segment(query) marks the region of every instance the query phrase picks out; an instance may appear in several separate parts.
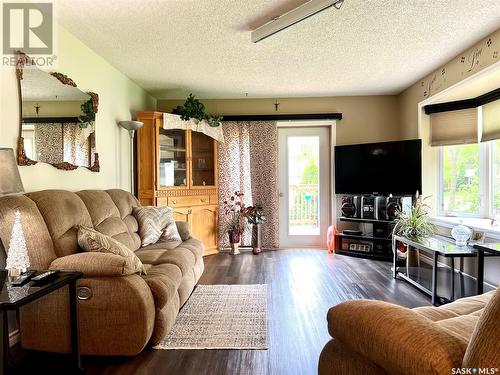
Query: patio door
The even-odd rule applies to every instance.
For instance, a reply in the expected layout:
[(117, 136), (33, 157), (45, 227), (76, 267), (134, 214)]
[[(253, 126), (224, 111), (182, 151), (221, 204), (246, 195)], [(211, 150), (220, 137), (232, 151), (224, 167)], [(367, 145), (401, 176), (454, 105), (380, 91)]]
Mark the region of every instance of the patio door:
[(280, 164), (280, 247), (284, 248), (299, 247), (326, 247), (326, 235), (330, 219), (330, 181), (331, 177), (330, 156), (330, 127), (289, 127), (291, 128), (278, 128)]

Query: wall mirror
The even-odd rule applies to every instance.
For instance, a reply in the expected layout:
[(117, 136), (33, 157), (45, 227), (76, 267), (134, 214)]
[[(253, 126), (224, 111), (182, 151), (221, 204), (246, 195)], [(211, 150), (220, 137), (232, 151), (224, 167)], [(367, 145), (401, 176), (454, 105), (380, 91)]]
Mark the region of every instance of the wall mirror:
[(98, 109), (98, 97), (96, 93), (80, 91), (72, 79), (63, 74), (55, 72), (50, 73), (39, 69), (29, 57), (23, 53), (18, 53), (18, 57), (16, 70), (20, 102), (19, 138), (17, 148), (18, 165), (29, 166), (39, 162), (50, 164), (59, 169), (72, 170), (81, 167), (85, 167), (95, 172), (99, 172), (99, 161), (96, 146), (95, 115)]

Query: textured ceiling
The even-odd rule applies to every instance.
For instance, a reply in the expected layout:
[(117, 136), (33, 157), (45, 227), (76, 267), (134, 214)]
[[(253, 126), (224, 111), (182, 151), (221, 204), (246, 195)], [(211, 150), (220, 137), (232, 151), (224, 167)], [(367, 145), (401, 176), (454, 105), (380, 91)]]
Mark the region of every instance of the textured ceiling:
[(190, 91), (202, 98), (241, 98), (247, 92), (249, 97), (276, 97), (391, 94), (398, 93), (498, 28), (500, 24), (500, 1), (496, 0), (346, 0), (341, 10), (331, 8), (256, 44), (250, 43), (250, 30), (280, 14), (305, 2), (298, 0), (57, 0), (57, 12), (60, 24), (136, 82), (159, 98), (184, 98)]

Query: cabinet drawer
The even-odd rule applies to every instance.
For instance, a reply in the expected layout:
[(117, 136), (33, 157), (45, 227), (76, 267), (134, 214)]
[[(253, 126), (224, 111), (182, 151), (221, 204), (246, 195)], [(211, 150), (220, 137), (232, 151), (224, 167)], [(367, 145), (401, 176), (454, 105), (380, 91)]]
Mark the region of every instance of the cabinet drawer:
[(168, 206), (173, 207), (191, 206), (204, 205), (209, 204), (209, 196), (207, 195), (201, 195), (199, 196), (192, 196), (172, 197), (168, 197)]

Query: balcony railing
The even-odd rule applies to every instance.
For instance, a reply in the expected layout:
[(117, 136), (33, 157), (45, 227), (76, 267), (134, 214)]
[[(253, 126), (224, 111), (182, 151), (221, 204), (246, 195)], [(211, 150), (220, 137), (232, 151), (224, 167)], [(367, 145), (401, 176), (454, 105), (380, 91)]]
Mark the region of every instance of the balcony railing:
[(289, 224), (292, 226), (308, 225), (317, 226), (319, 217), (318, 213), (319, 199), (319, 186), (316, 184), (302, 184), (300, 185), (289, 185)]

